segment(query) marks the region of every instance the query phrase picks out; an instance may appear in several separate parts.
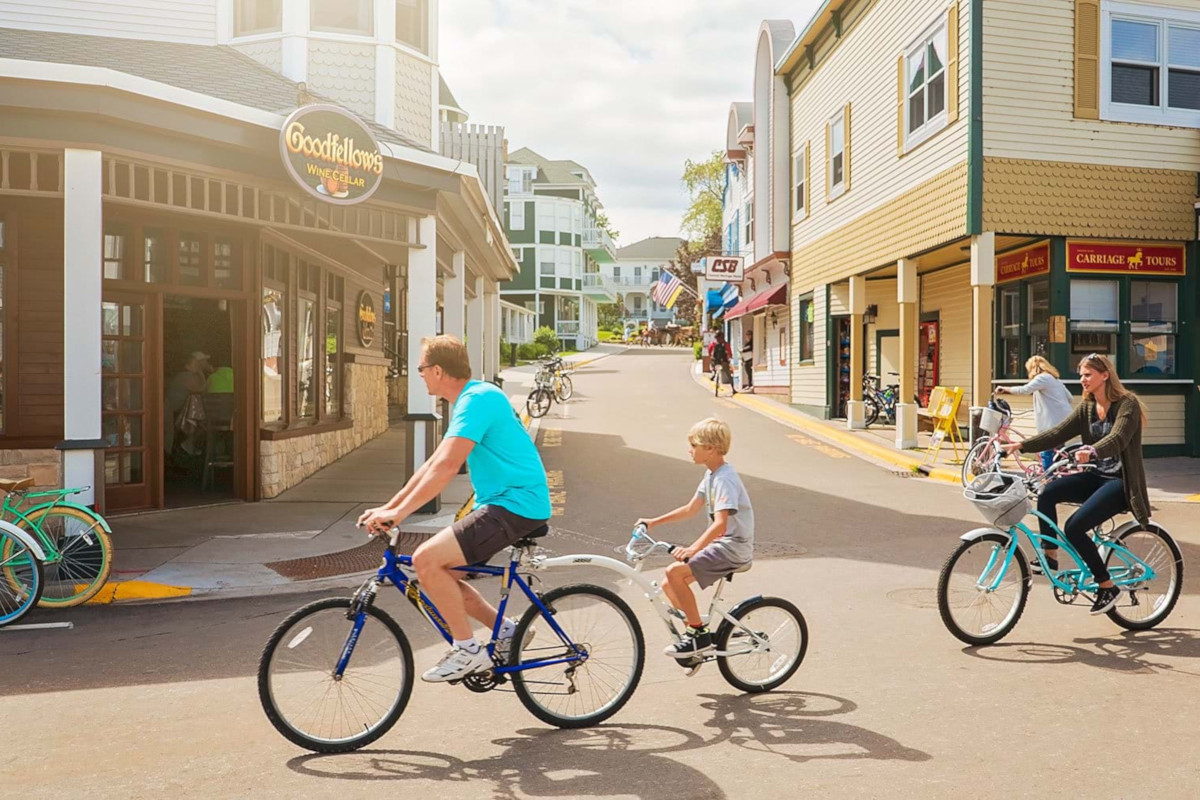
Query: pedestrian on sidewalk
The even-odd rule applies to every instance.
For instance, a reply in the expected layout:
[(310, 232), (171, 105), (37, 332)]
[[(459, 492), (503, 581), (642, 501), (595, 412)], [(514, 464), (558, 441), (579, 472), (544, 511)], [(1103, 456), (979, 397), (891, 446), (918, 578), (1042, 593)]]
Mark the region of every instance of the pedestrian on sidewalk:
[[(441, 613), (454, 640), (452, 649), (421, 677), (427, 682), (453, 681), (494, 666), (490, 655), (475, 637), (468, 615), (494, 630), (498, 612), (476, 589), (462, 582), (465, 573), (453, 572), (454, 568), (483, 562), (545, 525), (552, 513), (547, 478), (539, 453), (503, 391), (491, 383), (472, 380), (470, 360), (465, 345), (454, 336), (442, 335), (423, 339), (418, 370), (430, 394), (448, 401), (454, 407), (443, 439), (435, 451), (386, 505), (365, 510), (357, 522), (376, 535), (386, 533), (443, 491), (465, 460), (475, 495), (475, 509), (418, 547), (412, 559), (420, 585)], [(517, 621), (506, 617), (497, 633), (497, 652), (507, 653)]]
[(753, 335), (753, 331), (747, 331), (741, 348), (742, 362), (745, 375), (745, 379), (742, 388), (742, 392), (753, 392), (753, 354), (754, 348)]
[[(1059, 372), (1047, 359), (1040, 355), (1035, 355), (1028, 359), (1025, 364), (1029, 381), (1023, 385), (1010, 387), (997, 387), (995, 391), (999, 394), (1032, 395), (1036, 430), (1039, 435), (1055, 427), (1070, 415), (1072, 408), (1071, 395), (1059, 377)], [(1039, 453), (1043, 467), (1046, 470), (1053, 462), (1054, 450), (1046, 450)]]

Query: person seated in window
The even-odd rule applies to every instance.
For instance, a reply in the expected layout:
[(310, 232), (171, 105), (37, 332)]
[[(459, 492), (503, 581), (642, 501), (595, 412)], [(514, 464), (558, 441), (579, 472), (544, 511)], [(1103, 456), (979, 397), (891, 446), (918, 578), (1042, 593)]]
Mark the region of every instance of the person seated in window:
[(232, 394), (234, 391), (234, 373), (231, 366), (224, 366), (216, 368), (208, 377), (205, 391), (209, 394)]
[(196, 409), (201, 404), (190, 402), (193, 397), (206, 392), (206, 375), (212, 371), (208, 355), (200, 351), (194, 351), (189, 356), (182, 369), (173, 376), (168, 383), (164, 400), (164, 450), (169, 457), (176, 443), (177, 432), (183, 435), (179, 442), (181, 448), (190, 455), (195, 455), (197, 451), (194, 439), (197, 428), (198, 416)]

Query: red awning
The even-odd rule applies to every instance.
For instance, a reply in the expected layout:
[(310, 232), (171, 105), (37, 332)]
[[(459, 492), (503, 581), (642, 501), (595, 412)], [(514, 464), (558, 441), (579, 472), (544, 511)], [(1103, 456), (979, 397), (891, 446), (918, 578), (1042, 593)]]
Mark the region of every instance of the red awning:
[(751, 313), (770, 305), (787, 305), (788, 285), (785, 281), (782, 285), (764, 291), (754, 296), (741, 301), (731, 308), (725, 315), (726, 320), (736, 318)]

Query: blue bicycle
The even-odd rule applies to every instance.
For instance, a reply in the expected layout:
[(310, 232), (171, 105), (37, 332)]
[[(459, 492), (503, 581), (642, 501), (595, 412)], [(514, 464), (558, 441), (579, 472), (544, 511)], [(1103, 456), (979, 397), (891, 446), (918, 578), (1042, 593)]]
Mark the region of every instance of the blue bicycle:
[[(393, 531), (379, 570), (350, 598), (321, 599), (294, 612), (272, 634), (259, 661), (258, 682), (260, 701), (273, 726), (288, 740), (314, 752), (337, 753), (359, 749), (384, 735), (403, 714), (414, 684), (412, 648), (397, 621), (375, 604), (378, 587), (391, 582), (448, 643), (453, 642), (444, 619), (420, 589), (410, 556), (397, 555), (397, 532)], [(487, 650), (495, 666), (457, 681), (475, 692), (487, 692), (509, 683), (527, 709), (544, 722), (564, 729), (596, 725), (619, 711), (635, 691), (643, 671), (645, 650), (642, 630), (630, 607), (609, 589), (587, 584), (566, 585), (540, 594), (529, 586), (537, 538), (549, 532), (545, 526), (511, 547), (507, 565), (480, 564), (458, 568), (468, 575), (498, 577), (502, 583), (498, 617)], [(499, 643), (499, 629), (514, 586), (529, 602), (511, 640)]]
[[(937, 585), (937, 601), (943, 623), (956, 638), (972, 646), (996, 643), (1015, 627), (1025, 607), (1031, 587), (1030, 566), (1018, 543), (1024, 533), (1041, 572), (1050, 581), (1056, 601), (1069, 606), (1081, 597), (1092, 600), (1098, 586), (1093, 574), (1056, 525), (1031, 506), (1031, 500), (1046, 483), (1066, 471), (1094, 468), (1075, 459), (1081, 447), (1070, 448), (1042, 474), (990, 472), (976, 477), (964, 493), (993, 526), (968, 531), (943, 565)], [(1116, 624), (1128, 630), (1149, 630), (1168, 618), (1182, 590), (1183, 557), (1175, 541), (1163, 527), (1153, 522), (1144, 527), (1134, 520), (1118, 526), (1111, 522), (1091, 534), (1115, 585), (1122, 591), (1121, 599), (1106, 614)], [(1050, 569), (1042, 547), (1048, 540), (1021, 521), (1031, 512), (1052, 525), (1060, 568)]]

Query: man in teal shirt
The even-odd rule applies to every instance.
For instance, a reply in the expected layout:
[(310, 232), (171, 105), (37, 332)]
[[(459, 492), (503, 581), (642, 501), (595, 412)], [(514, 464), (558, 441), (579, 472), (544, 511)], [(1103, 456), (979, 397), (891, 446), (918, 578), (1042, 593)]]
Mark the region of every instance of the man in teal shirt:
[[(445, 335), (422, 339), (422, 359), (417, 368), (430, 393), (453, 404), (452, 416), (440, 446), (385, 506), (365, 510), (358, 522), (376, 534), (385, 532), (441, 493), (466, 460), (475, 497), (475, 510), (418, 547), (412, 558), (420, 584), (446, 621), (454, 640), (454, 648), (421, 677), (432, 682), (456, 680), (494, 666), (484, 647), (475, 639), (469, 616), (493, 628), (498, 611), (453, 568), (484, 561), (546, 524), (552, 512), (546, 474), (536, 447), (503, 392), (493, 384), (472, 380), (468, 352), (461, 340)], [(497, 651), (506, 653), (515, 629), (515, 620), (505, 619), (500, 627)]]

